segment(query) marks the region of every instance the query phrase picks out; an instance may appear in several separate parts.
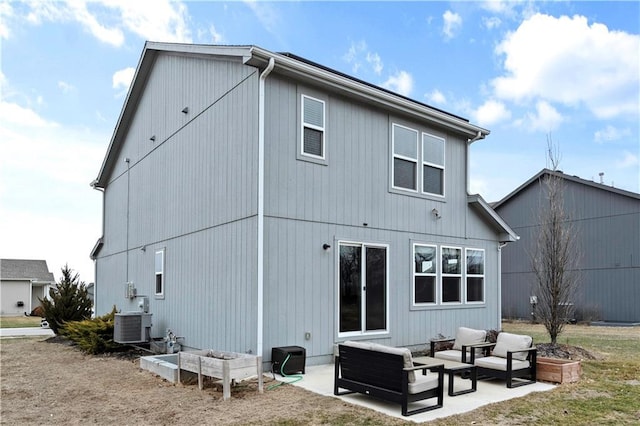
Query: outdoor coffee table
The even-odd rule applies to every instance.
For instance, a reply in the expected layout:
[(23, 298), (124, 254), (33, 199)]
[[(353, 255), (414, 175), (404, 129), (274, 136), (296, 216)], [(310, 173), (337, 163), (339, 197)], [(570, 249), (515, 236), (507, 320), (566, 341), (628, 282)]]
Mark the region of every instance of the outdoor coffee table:
[[(448, 374), (448, 395), (452, 397), (473, 392), (475, 392), (477, 388), (477, 370), (475, 365), (471, 364), (463, 363), (425, 356), (421, 357), (413, 357), (414, 365), (427, 365), (437, 363), (444, 363), (444, 372)], [(471, 388), (454, 392), (454, 376), (459, 373), (462, 374), (469, 374), (471, 381)]]

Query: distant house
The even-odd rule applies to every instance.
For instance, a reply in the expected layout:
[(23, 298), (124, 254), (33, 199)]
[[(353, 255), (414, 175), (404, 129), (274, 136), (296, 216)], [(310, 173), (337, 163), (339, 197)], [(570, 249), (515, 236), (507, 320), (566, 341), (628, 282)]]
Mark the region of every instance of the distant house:
[(0, 259), (0, 315), (24, 315), (25, 312), (29, 313), (35, 308), (40, 305), (39, 299), (45, 298), (48, 294), (50, 287), (55, 285), (54, 275), (49, 270), (45, 260)]
[(617, 322), (640, 322), (640, 194), (627, 191), (562, 173), (544, 169), (496, 204), (494, 208), (522, 239), (516, 244), (510, 245), (503, 250), (502, 277), (502, 304), (503, 314), (510, 317), (531, 318), (530, 296), (536, 296), (532, 291), (533, 278), (530, 257), (539, 227), (538, 214), (542, 193), (541, 181), (545, 175), (554, 174), (563, 179), (565, 209), (572, 218), (573, 225), (579, 234), (579, 246), (581, 254), (580, 276), (581, 282), (575, 302), (576, 314), (578, 320), (599, 320)]
[(255, 46), (223, 46), (147, 43), (94, 187), (104, 192), (103, 234), (91, 252), (96, 264), (96, 315), (107, 313), (114, 305), (122, 311), (137, 311), (139, 300), (124, 295), (147, 295), (153, 319), (152, 337), (164, 336), (168, 328), (184, 338), (183, 347), (258, 353), (268, 362), (273, 346), (304, 346), (310, 364), (330, 361), (334, 343), (348, 339), (366, 339), (397, 346), (421, 345), (439, 333), (451, 335), (459, 325), (498, 329), (500, 322), (500, 247), (518, 237), (479, 195), (468, 195), (468, 146), (490, 133), (464, 119), (290, 54), (274, 53)]

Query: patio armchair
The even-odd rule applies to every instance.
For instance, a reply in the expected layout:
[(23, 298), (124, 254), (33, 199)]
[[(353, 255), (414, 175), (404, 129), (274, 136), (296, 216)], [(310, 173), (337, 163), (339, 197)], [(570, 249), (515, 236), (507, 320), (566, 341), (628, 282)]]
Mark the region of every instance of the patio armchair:
[[(485, 342), (487, 334), (486, 330), (479, 330), (463, 327), (459, 327), (456, 332), (456, 338), (432, 339), (430, 342), (430, 356), (434, 358), (465, 363), (470, 363), (469, 356), (471, 351), (471, 347)], [(477, 358), (481, 357), (485, 352), (488, 353), (488, 348), (484, 349), (479, 347), (475, 350)], [(439, 350), (438, 346), (449, 342), (453, 342), (453, 346), (451, 349)]]
[(471, 351), (471, 358), (470, 362), (476, 365), (479, 378), (495, 378), (506, 380), (507, 388), (512, 388), (534, 383), (536, 382), (536, 361), (537, 351), (530, 336), (500, 332), (495, 343), (485, 343), (472, 346), (477, 349), (483, 349), (492, 348), (489, 356), (479, 358), (475, 358), (475, 351)]

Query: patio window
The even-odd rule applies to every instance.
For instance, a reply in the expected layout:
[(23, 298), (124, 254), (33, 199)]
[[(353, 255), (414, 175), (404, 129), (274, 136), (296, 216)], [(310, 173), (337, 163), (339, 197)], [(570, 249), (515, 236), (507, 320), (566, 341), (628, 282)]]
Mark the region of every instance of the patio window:
[(393, 133), (392, 137), (393, 151), (393, 187), (403, 189), (417, 191), (418, 157), (418, 131), (397, 124), (393, 124)]
[(484, 250), (478, 249), (466, 249), (466, 302), (484, 302), (484, 272), (485, 254)]
[(437, 247), (432, 245), (427, 245), (413, 244), (414, 264), (414, 304), (435, 304), (437, 301), (436, 295), (437, 289)]
[(443, 246), (441, 250), (442, 270), (442, 303), (461, 303), (462, 301), (461, 287), (462, 275), (462, 250), (459, 248)]

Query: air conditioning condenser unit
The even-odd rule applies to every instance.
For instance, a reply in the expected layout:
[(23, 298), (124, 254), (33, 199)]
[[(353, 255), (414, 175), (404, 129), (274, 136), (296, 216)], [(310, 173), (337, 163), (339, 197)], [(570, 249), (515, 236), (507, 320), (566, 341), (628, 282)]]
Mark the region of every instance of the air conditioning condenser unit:
[(114, 342), (123, 344), (142, 343), (150, 342), (150, 329), (152, 324), (151, 321), (152, 314), (143, 312), (127, 312), (125, 313), (116, 313), (114, 320)]

